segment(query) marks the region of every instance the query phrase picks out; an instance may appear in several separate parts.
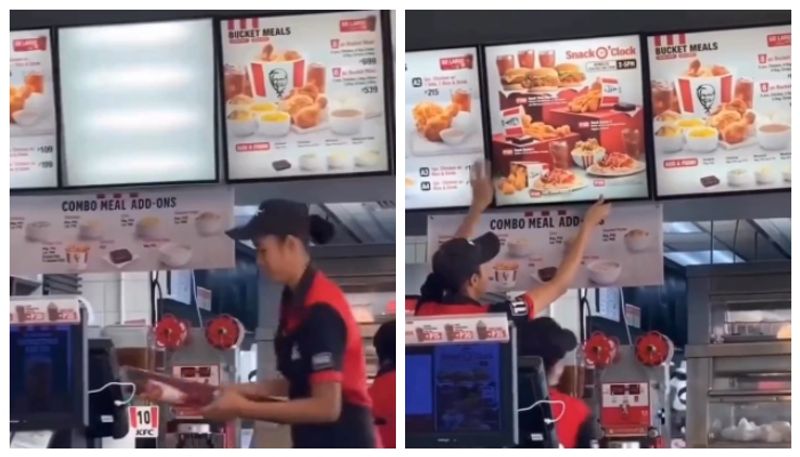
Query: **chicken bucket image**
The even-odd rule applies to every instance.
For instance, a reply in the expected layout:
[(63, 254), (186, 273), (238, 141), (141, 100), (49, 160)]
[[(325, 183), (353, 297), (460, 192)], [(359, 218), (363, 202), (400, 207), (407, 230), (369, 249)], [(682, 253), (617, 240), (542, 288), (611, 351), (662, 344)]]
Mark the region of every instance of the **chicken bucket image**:
[(278, 102), (290, 95), (292, 89), (300, 88), (304, 85), (306, 64), (305, 59), (299, 59), (292, 61), (252, 61), (248, 67), (248, 72), (252, 86), (253, 95), (257, 98), (270, 102)]
[(695, 77), (682, 76), (676, 80), (676, 84), (678, 95), (679, 106), (682, 113), (700, 116), (708, 116), (715, 112), (722, 104), (728, 103), (732, 100), (734, 75), (730, 74), (719, 76)]

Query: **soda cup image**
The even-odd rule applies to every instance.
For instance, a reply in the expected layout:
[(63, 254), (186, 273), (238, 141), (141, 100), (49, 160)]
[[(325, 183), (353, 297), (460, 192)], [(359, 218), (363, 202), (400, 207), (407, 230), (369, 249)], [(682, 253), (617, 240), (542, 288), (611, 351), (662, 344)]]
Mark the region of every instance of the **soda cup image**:
[(455, 331), (453, 325), (449, 324), (445, 324), (445, 332), (447, 341), (453, 341), (455, 338)]
[(484, 322), (483, 321), (479, 321), (476, 326), (476, 330), (477, 334), (479, 340), (484, 340), (488, 338), (488, 331), (486, 326)]

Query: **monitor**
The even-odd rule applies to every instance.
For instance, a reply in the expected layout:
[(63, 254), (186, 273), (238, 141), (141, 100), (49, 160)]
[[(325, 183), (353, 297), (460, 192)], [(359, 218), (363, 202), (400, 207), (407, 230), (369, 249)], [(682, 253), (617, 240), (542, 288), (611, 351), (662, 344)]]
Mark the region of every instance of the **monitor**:
[(406, 446), (410, 448), (419, 447), (512, 447), (516, 445), (517, 418), (516, 369), (515, 345), (513, 339), (507, 343), (495, 343), (448, 344), (406, 347)]
[(52, 430), (87, 426), (86, 343), (82, 324), (60, 325), (45, 324), (41, 325), (11, 325), (10, 330), (10, 415), (11, 431)]
[[(520, 411), (518, 417), (519, 425), (520, 447), (531, 448), (557, 448), (559, 444), (555, 429), (555, 424), (546, 422), (552, 418), (552, 409), (550, 403), (545, 403), (550, 400), (544, 363), (541, 357), (535, 356), (519, 356), (518, 361), (518, 391), (519, 399), (518, 403)], [(541, 402), (536, 407), (528, 409), (537, 402)]]
[(126, 405), (115, 402), (124, 402), (130, 395), (130, 389), (124, 389), (118, 385), (110, 385), (104, 388), (109, 383), (120, 381), (119, 367), (113, 342), (107, 338), (89, 339), (88, 359), (89, 363), (89, 389), (96, 392), (89, 395), (89, 426), (87, 430), (87, 436), (91, 438), (112, 437), (119, 440), (129, 433), (129, 425)]
[(551, 41), (491, 45), (484, 48), (483, 66), (486, 82), (491, 141), (489, 150), (498, 206), (575, 203), (593, 201), (602, 196), (607, 200), (645, 199), (650, 197), (647, 168), (651, 168), (646, 147), (641, 41), (637, 34)]

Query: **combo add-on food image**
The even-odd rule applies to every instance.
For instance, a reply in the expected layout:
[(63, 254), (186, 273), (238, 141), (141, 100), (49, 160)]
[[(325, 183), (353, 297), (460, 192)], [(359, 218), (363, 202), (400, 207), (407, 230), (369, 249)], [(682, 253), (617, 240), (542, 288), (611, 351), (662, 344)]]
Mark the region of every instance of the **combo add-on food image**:
[(593, 200), (602, 195), (610, 199), (644, 198), (648, 196), (647, 186), (640, 42), (636, 35), (593, 39), (492, 46), (486, 48), (487, 81), (492, 133), (491, 152), (494, 168), (497, 202), (501, 205)]

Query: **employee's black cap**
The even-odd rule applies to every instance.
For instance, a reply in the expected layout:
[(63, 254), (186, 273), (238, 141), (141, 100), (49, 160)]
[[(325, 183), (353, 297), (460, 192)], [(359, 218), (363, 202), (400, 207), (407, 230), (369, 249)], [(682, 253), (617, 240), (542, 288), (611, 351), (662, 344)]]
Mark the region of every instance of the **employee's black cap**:
[(245, 225), (231, 229), (226, 232), (228, 236), (236, 240), (255, 240), (268, 235), (285, 236), (292, 235), (304, 241), (309, 241), (310, 227), (309, 207), (305, 204), (283, 199), (270, 199), (262, 202), (259, 207), (258, 213)]
[(573, 332), (562, 327), (553, 319), (549, 317), (539, 317), (519, 325), (518, 332), (518, 354), (524, 356), (541, 356), (548, 370), (568, 353), (576, 348), (578, 344), (577, 338)]
[(499, 253), (500, 247), (500, 240), (494, 233), (488, 232), (472, 240), (461, 238), (454, 238), (441, 245), (432, 258), (432, 268), (433, 272), (445, 286), (452, 290), (456, 290), (475, 273), (479, 271), (480, 265), (489, 261)]

